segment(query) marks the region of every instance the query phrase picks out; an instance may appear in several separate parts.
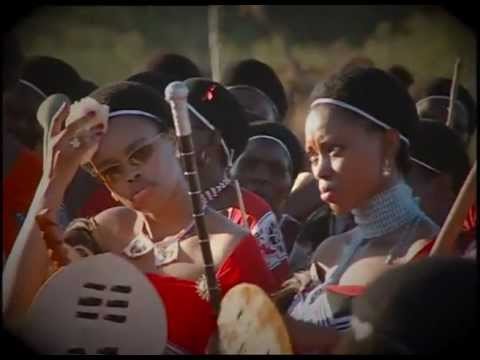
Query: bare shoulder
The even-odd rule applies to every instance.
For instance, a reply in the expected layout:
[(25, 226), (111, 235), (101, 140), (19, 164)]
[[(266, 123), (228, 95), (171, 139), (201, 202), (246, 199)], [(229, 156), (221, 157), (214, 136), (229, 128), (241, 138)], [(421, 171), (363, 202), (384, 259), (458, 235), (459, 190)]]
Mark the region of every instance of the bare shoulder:
[(120, 251), (128, 244), (135, 232), (135, 225), (137, 224), (139, 215), (136, 211), (122, 206), (106, 209), (93, 218), (96, 225), (93, 232), (94, 237), (103, 249), (116, 253)]
[(210, 242), (213, 254), (216, 259), (222, 260), (229, 256), (240, 243), (246, 237), (250, 234), (248, 230), (232, 222), (224, 216), (214, 211), (207, 211), (206, 218), (207, 231), (208, 230), (211, 242)]
[(107, 226), (111, 229), (125, 230), (133, 227), (138, 216), (138, 213), (134, 210), (127, 207), (121, 206), (110, 208), (103, 211), (95, 216), (94, 219), (96, 223), (103, 226)]
[(357, 230), (354, 228), (344, 233), (337, 235), (331, 236), (324, 240), (314, 251), (312, 258), (312, 262), (316, 262), (319, 261), (323, 263), (328, 266), (332, 266), (336, 264), (338, 258), (339, 258), (344, 247), (349, 244)]
[(341, 277), (339, 283), (341, 285), (348, 285), (365, 286), (371, 283), (375, 280), (382, 274), (388, 270), (393, 268), (397, 266), (396, 264), (385, 264), (385, 256), (374, 256), (360, 259), (351, 264), (344, 273)]

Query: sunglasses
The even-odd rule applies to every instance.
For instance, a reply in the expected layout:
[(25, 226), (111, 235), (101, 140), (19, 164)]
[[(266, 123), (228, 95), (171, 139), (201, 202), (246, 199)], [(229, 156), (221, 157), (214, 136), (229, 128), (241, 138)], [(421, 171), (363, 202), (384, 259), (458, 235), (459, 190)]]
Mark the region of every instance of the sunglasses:
[[(126, 159), (129, 165), (135, 167), (139, 167), (144, 165), (150, 160), (156, 149), (156, 144), (157, 140), (161, 138), (164, 133), (159, 133), (131, 151), (126, 157)], [(121, 180), (125, 178), (127, 174), (126, 168), (120, 163), (114, 163), (103, 169), (95, 171), (97, 177), (101, 179), (102, 181), (110, 184), (114, 184)]]

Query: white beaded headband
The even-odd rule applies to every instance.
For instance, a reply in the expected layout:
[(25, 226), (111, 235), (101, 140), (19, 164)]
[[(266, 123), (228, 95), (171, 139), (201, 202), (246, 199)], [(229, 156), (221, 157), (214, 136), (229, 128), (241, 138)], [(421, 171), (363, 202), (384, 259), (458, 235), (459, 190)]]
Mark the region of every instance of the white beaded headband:
[[(443, 100), (450, 101), (450, 97), (448, 96), (437, 95), (433, 95), (424, 98), (418, 101), (417, 100), (416, 106), (418, 107), (420, 104), (429, 100)], [(457, 99), (454, 100), (455, 104), (459, 106), (465, 114), (468, 114), (468, 112), (466, 108), (462, 102)]]
[[(380, 126), (386, 129), (392, 129), (392, 127), (379, 120), (373, 116), (358, 108), (354, 106), (342, 101), (329, 98), (319, 98), (312, 103), (310, 107), (311, 109), (320, 104), (333, 104), (338, 106), (349, 110), (358, 114)], [(408, 145), (410, 145), (410, 141), (406, 137), (399, 133), (400, 138)]]
[(133, 115), (142, 116), (153, 119), (157, 121), (161, 121), (158, 117), (150, 113), (139, 110), (118, 110), (109, 113), (109, 119), (112, 118), (116, 116), (129, 115)]
[(40, 89), (36, 86), (30, 82), (26, 80), (22, 79), (19, 80), (20, 83), (25, 85), (33, 90), (38, 94), (45, 98), (47, 98), (47, 95)]
[[(216, 129), (210, 122), (191, 105), (187, 104), (188, 108), (205, 126), (212, 131), (215, 131)], [(232, 167), (233, 159), (233, 150), (230, 151), (222, 137), (220, 141), (225, 154), (227, 157), (228, 165)]]
[(441, 171), (425, 163), (414, 157), (410, 156), (410, 159), (420, 165), (438, 174), (441, 174)]
[(283, 148), (287, 154), (290, 162), (293, 166), (293, 163), (291, 155), (286, 145), (280, 140), (274, 137), (266, 135), (258, 135), (251, 137), (247, 140), (250, 141), (257, 139), (267, 139), (271, 140), (275, 142)]

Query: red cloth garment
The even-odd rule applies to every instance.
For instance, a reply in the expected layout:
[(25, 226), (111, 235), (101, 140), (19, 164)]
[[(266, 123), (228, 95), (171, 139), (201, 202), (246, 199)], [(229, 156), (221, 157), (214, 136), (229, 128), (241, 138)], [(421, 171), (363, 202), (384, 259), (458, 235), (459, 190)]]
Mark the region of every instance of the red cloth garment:
[[(268, 203), (259, 196), (247, 190), (242, 189), (242, 193), (246, 211), (248, 225), (251, 233), (258, 241), (259, 246), (269, 269), (272, 273), (276, 281), (277, 286), (280, 287), (282, 283), (288, 279), (290, 272), (288, 262), (288, 257), (285, 245), (276, 217)], [(228, 212), (228, 218), (233, 222), (239, 225), (243, 225), (242, 214), (239, 207), (231, 207)]]
[[(182, 279), (150, 273), (147, 276), (161, 297), (167, 313), (168, 341), (168, 353), (179, 353), (204, 354), (210, 337), (216, 329), (216, 320), (210, 303), (200, 297), (197, 291), (197, 283), (191, 280)], [(254, 284), (260, 287), (268, 293), (275, 290), (273, 277), (267, 267), (258, 247), (256, 239), (248, 234), (238, 245), (217, 270), (216, 276), (221, 289), (222, 297), (230, 289), (236, 285), (244, 282)]]
[(476, 203), (470, 207), (470, 208), (467, 214), (467, 216), (463, 224), (463, 236), (464, 236), (467, 243), (466, 246), (467, 248), (472, 244), (470, 243), (476, 241), (477, 213)]
[(104, 186), (100, 186), (89, 196), (82, 208), (79, 209), (80, 217), (86, 217), (84, 218), (92, 217), (109, 208), (110, 208), (122, 205), (118, 202), (114, 201), (108, 189)]
[[(3, 248), (4, 260), (8, 257), (20, 229), (27, 214), (35, 193), (42, 174), (42, 161), (35, 153), (12, 138), (8, 139), (9, 135), (4, 138), (4, 151), (3, 196)], [(5, 163), (8, 163), (7, 168), (5, 168)]]
[[(469, 210), (466, 218), (463, 224), (463, 230), (460, 236), (463, 237), (464, 245), (466, 251), (471, 251), (472, 245), (476, 240), (476, 218), (477, 214), (476, 207), (475, 203)], [(436, 238), (429, 241), (423, 248), (419, 250), (412, 260), (417, 260), (429, 256), (430, 251), (431, 251), (436, 240)]]

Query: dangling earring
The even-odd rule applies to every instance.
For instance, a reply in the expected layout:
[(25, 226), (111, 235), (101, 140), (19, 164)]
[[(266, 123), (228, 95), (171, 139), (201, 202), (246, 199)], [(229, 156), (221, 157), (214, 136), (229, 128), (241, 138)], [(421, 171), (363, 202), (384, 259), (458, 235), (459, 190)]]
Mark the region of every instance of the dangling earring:
[(385, 177), (389, 177), (391, 175), (392, 169), (390, 163), (391, 162), (387, 159), (386, 159), (383, 166), (382, 171), (382, 175)]

